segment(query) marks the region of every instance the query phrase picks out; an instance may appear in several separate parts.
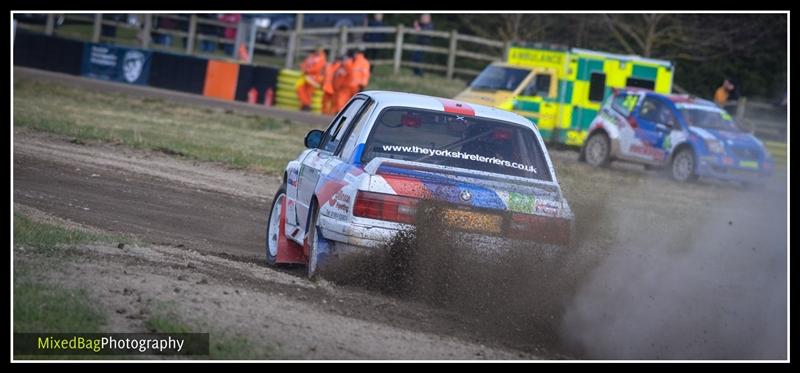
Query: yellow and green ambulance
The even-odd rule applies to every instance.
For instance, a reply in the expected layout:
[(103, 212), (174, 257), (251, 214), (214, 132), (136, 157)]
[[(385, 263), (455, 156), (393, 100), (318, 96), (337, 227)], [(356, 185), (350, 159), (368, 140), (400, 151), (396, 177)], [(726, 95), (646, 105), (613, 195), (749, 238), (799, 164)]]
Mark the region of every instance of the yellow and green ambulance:
[(613, 89), (631, 87), (643, 88), (666, 94), (671, 93), (674, 64), (668, 61), (645, 58), (634, 55), (621, 55), (581, 49), (535, 45), (531, 46), (516, 46), (509, 48), (506, 62), (489, 64), (471, 83), (468, 88), (457, 96), (457, 100), (493, 106), (518, 113), (535, 123), (544, 139), (549, 142), (580, 146), (585, 139), (589, 125), (595, 117), (605, 98), (610, 96)]

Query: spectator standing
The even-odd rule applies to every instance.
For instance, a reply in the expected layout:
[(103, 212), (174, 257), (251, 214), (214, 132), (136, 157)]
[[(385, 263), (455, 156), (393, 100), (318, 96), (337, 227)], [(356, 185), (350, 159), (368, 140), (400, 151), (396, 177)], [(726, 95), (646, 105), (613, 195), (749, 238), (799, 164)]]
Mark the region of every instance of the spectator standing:
[(235, 48), (235, 43), (237, 31), (236, 27), (241, 20), (241, 14), (235, 13), (230, 13), (226, 14), (219, 15), (220, 20), (233, 26), (224, 28), (223, 33), (224, 38), (232, 43), (224, 43), (224, 49), (227, 55), (232, 55)]
[[(431, 14), (425, 13), (421, 15), (419, 20), (415, 20), (414, 27), (416, 31), (428, 31), (433, 30), (434, 26), (431, 20)], [(426, 35), (419, 35), (416, 39), (416, 44), (424, 46), (430, 45), (431, 37)], [(417, 63), (421, 63), (424, 58), (424, 52), (417, 50), (412, 54), (412, 60)], [(415, 66), (413, 70), (415, 75), (420, 76), (424, 75), (422, 69)]]
[(728, 100), (731, 93), (735, 88), (734, 84), (732, 83), (730, 79), (725, 79), (720, 87), (716, 91), (714, 95), (714, 101), (719, 107), (724, 107)]
[[(173, 31), (178, 29), (178, 24), (176, 20), (171, 18), (167, 18), (161, 15), (157, 15), (157, 23), (156, 21), (157, 28), (165, 30)], [(168, 47), (172, 45), (172, 35), (170, 34), (154, 33), (154, 39), (156, 43), (161, 44)]]
[[(383, 33), (366, 33), (363, 38), (364, 42), (371, 43), (380, 43), (385, 42), (387, 34)], [(384, 27), (383, 17), (383, 13), (376, 13), (370, 18), (366, 20), (366, 27)], [(381, 51), (377, 49), (371, 48), (366, 50), (365, 57), (371, 60), (377, 59), (380, 52)]]
[[(206, 36), (217, 36), (217, 27), (203, 22), (198, 22), (197, 29), (199, 35)], [(213, 53), (216, 49), (216, 45), (214, 41), (204, 39), (200, 41), (200, 50), (205, 53)], [(213, 14), (199, 14), (198, 17), (202, 20), (217, 19)]]

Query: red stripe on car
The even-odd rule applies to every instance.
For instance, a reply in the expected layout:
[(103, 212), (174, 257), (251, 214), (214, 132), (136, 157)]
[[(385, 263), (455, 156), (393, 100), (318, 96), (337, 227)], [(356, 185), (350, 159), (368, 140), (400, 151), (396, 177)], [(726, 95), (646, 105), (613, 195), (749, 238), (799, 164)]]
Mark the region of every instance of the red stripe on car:
[(438, 100), (443, 104), (445, 112), (464, 115), (474, 116), (475, 114), (474, 109), (470, 106), (465, 103), (459, 102), (454, 100), (442, 99)]

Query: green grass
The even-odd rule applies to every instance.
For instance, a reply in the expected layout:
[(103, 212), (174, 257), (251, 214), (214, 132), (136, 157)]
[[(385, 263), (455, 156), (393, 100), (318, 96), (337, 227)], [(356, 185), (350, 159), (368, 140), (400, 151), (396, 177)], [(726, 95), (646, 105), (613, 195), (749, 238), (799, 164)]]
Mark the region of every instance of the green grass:
[(14, 332), (100, 332), (105, 322), (105, 316), (94, 307), (92, 302), (84, 289), (76, 290), (63, 288), (56, 285), (40, 283), (36, 280), (33, 274), (24, 274), (15, 271), (14, 292)]
[[(70, 245), (98, 241), (109, 241), (118, 237), (107, 235), (102, 235), (36, 222), (21, 213), (14, 212), (14, 242), (17, 247), (33, 248), (39, 259), (31, 262), (15, 262), (13, 281), (13, 308), (14, 332), (52, 333), (99, 332), (106, 322), (106, 317), (96, 306), (85, 289), (69, 289), (50, 282), (41, 276), (48, 270), (48, 263), (54, 259), (45, 259), (60, 253), (54, 249), (60, 245)], [(17, 355), (17, 359), (47, 359), (76, 358), (73, 356), (37, 355), (33, 356)]]
[[(232, 335), (228, 332), (221, 332), (211, 331), (209, 337), (209, 358), (219, 360), (285, 359), (279, 352), (277, 347), (262, 341), (253, 341), (241, 335)], [(149, 332), (160, 333), (192, 333), (205, 332), (186, 323), (176, 311), (174, 305), (163, 302), (155, 305), (150, 316), (145, 321), (145, 326)]]
[(14, 212), (14, 224), (13, 235), (15, 246), (31, 247), (39, 249), (44, 252), (52, 251), (56, 249), (58, 245), (73, 245), (82, 243), (97, 242), (131, 242), (128, 238), (115, 235), (102, 235), (90, 233), (81, 230), (71, 229), (44, 223), (36, 222), (22, 214)]
[(449, 80), (437, 73), (428, 72), (422, 77), (418, 77), (413, 74), (410, 69), (401, 69), (400, 73), (395, 76), (392, 72), (392, 66), (376, 66), (371, 75), (368, 90), (384, 90), (397, 91), (429, 95), (440, 97), (451, 98), (466, 88), (466, 82), (457, 79)]
[(135, 97), (117, 93), (101, 93), (54, 83), (43, 83), (33, 80), (17, 79), (14, 83), (14, 126), (27, 128), (69, 136), (82, 140), (94, 140), (111, 141), (134, 147), (161, 151), (203, 161), (222, 162), (237, 168), (247, 168), (272, 174), (279, 175), (289, 160), (294, 159), (303, 148), (303, 136), (314, 126), (228, 110), (207, 108), (158, 99)]

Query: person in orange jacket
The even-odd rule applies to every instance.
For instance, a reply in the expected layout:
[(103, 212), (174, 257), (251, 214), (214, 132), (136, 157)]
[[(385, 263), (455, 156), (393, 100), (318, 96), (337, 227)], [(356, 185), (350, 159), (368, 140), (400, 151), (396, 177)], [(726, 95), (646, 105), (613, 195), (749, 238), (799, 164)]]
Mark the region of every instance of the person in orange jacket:
[(315, 52), (309, 55), (304, 61), (301, 66), (304, 81), (297, 87), (297, 95), (301, 105), (301, 110), (306, 111), (311, 109), (312, 100), (315, 89), (322, 88), (323, 77), (323, 71), (327, 61), (327, 57), (324, 48), (318, 47)]
[(335, 106), (337, 112), (341, 111), (344, 107), (349, 99), (353, 95), (351, 87), (351, 80), (353, 64), (352, 58), (348, 55), (342, 56), (342, 61), (337, 69), (333, 72), (333, 83)]
[(323, 84), (322, 113), (328, 115), (333, 115), (337, 113), (336, 97), (334, 87), (334, 74), (342, 66), (342, 57), (340, 56), (326, 66)]
[(353, 69), (352, 67), (353, 74), (351, 77), (351, 87), (353, 95), (364, 90), (368, 84), (370, 76), (370, 64), (366, 58), (363, 49), (360, 49), (354, 53), (353, 60)]

